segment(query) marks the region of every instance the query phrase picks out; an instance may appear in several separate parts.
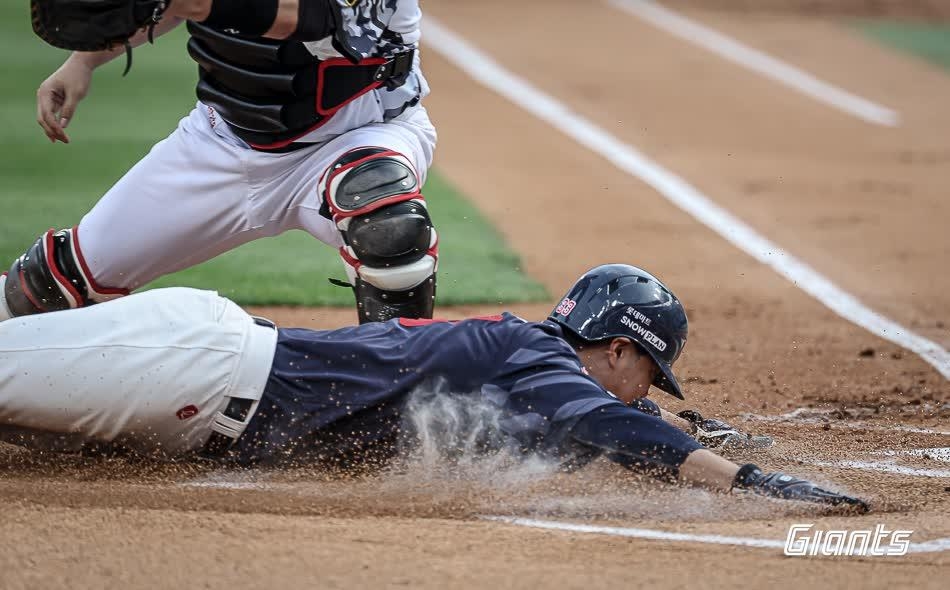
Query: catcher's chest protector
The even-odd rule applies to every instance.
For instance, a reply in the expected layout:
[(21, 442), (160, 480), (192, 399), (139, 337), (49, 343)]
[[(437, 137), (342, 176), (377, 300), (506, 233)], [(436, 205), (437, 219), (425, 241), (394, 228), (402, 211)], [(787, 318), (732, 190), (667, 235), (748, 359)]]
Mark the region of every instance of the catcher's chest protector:
[(236, 134), (258, 150), (279, 149), (295, 138), (305, 135), (330, 119), (338, 110), (365, 93), (383, 86), (394, 88), (403, 84), (413, 65), (415, 46), (403, 42), (401, 36), (385, 28), (394, 11), (386, 6), (399, 3), (376, 0), (362, 0), (358, 2), (338, 0), (344, 4), (343, 14), (346, 30), (328, 30), (324, 39), (313, 42), (287, 41), (240, 37), (189, 21), (188, 28), (192, 36), (188, 44), (189, 54), (199, 65), (198, 99), (216, 110), (231, 126)]

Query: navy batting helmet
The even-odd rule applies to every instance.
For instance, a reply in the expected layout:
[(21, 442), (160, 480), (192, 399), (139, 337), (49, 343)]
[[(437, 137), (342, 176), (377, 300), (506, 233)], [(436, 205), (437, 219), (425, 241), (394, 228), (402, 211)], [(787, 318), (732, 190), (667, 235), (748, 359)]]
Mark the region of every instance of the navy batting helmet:
[(620, 264), (607, 264), (590, 270), (576, 282), (548, 318), (587, 342), (594, 342), (617, 337), (625, 337), (635, 342), (650, 355), (661, 370), (653, 384), (678, 398), (684, 399), (679, 385), (672, 372), (672, 364), (677, 360), (686, 344), (688, 328), (686, 315), (682, 304), (670, 290), (654, 276), (637, 267)]

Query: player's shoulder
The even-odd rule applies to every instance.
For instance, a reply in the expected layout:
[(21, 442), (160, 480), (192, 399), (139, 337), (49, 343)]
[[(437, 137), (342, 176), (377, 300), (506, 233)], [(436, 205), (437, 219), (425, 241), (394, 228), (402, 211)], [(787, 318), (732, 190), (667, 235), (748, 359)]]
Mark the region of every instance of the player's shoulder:
[(530, 321), (510, 312), (506, 311), (496, 315), (484, 316), (468, 318), (465, 322), (474, 322), (485, 321), (490, 322), (489, 329), (508, 332), (519, 338), (527, 340), (550, 341), (555, 344), (560, 343), (566, 344), (561, 327), (549, 321), (536, 322)]
[(508, 320), (516, 330), (509, 342), (500, 373), (512, 382), (512, 391), (531, 390), (545, 399), (545, 405), (555, 409), (553, 416), (563, 417), (586, 413), (606, 403), (620, 403), (615, 396), (605, 389), (588, 373), (576, 351), (565, 338), (562, 327), (550, 321), (529, 322), (512, 315)]
[(549, 321), (534, 322), (528, 321), (513, 314), (506, 312), (501, 316), (519, 336), (527, 340), (532, 340), (542, 343), (547, 343), (555, 347), (571, 349), (564, 338), (563, 329), (558, 325)]
[(528, 321), (512, 314), (505, 314), (503, 317), (509, 331), (508, 340), (509, 362), (516, 360), (538, 365), (548, 362), (557, 365), (567, 364), (581, 366), (574, 350), (563, 337), (563, 332), (560, 326), (549, 321), (535, 322)]

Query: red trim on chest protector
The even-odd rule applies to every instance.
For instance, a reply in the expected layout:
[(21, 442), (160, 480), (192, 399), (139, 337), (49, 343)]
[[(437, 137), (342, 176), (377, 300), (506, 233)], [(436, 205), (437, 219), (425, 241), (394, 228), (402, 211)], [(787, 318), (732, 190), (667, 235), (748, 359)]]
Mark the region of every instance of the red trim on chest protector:
[(385, 82), (375, 80), (362, 90), (348, 98), (340, 104), (325, 110), (321, 104), (321, 100), (325, 83), (325, 72), (328, 67), (352, 67), (382, 65), (387, 63), (386, 58), (367, 58), (355, 64), (344, 58), (333, 58), (319, 62), (318, 66), (315, 105), (315, 112), (323, 118), (311, 127), (301, 133), (290, 138), (269, 144), (258, 144), (247, 142), (251, 147), (263, 151), (283, 148), (293, 143), (324, 125), (341, 109), (365, 94), (382, 86)]

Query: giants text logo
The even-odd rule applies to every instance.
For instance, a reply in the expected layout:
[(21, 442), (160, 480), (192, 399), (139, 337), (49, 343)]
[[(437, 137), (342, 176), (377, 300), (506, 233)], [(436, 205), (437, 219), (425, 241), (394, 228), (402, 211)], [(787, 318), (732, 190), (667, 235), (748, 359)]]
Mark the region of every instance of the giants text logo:
[(783, 553), (788, 556), (893, 556), (906, 555), (913, 530), (887, 530), (885, 525), (879, 524), (872, 530), (858, 530), (850, 531), (840, 530), (812, 531), (814, 524), (792, 524), (789, 529)]

